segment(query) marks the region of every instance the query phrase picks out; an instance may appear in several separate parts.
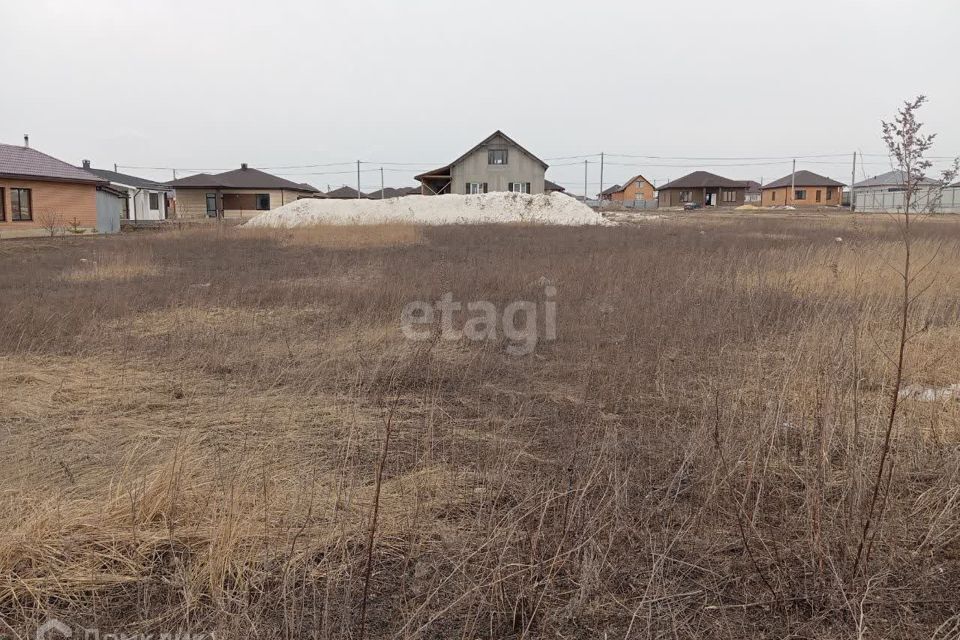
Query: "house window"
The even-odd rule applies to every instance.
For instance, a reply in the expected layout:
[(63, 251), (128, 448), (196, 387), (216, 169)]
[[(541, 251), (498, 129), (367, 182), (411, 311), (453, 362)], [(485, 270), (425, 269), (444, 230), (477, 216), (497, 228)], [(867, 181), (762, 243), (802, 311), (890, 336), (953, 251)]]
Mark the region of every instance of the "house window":
[(771, 200), (772, 203), (775, 203), (776, 199), (776, 194), (777, 192), (775, 190), (770, 192)]
[(794, 195), (794, 200), (806, 200), (806, 190), (800, 189), (796, 189)]
[(11, 191), (11, 221), (32, 221), (32, 193), (31, 189), (19, 188), (13, 188)]
[(509, 185), (509, 191), (512, 192), (519, 193), (530, 194), (531, 183), (519, 183), (510, 182)]
[(822, 202), (821, 201), (822, 191), (818, 189), (815, 193), (815, 201), (818, 203)]
[(6, 218), (5, 217), (5, 206), (4, 189), (0, 186), (0, 222), (4, 222)]
[(490, 149), (488, 152), (488, 165), (506, 165), (508, 162), (508, 153), (507, 149)]
[(680, 196), (680, 201), (684, 203), (692, 201), (692, 191), (681, 191)]
[(487, 193), (487, 183), (467, 183), (465, 193), (473, 195)]
[(734, 191), (724, 191), (722, 194), (722, 201), (725, 202), (732, 203), (737, 201), (736, 192)]
[(217, 200), (217, 195), (214, 193), (206, 193), (206, 212), (209, 217), (215, 217), (218, 215)]
[(262, 210), (260, 211), (270, 210), (270, 194), (256, 194), (256, 210)]
[(828, 202), (834, 198), (834, 188), (832, 187), (828, 187), (826, 191), (826, 198)]
[(149, 193), (149, 206), (150, 210), (155, 211), (159, 210), (159, 193)]

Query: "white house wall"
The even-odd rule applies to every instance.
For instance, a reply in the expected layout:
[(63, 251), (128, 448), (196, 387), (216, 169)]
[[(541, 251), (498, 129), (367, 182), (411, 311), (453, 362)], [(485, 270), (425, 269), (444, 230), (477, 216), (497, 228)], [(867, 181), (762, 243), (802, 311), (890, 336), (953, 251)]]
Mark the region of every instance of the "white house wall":
[[(489, 192), (508, 191), (510, 182), (529, 182), (531, 194), (542, 194), (545, 190), (545, 169), (541, 163), (504, 139), (499, 137), (493, 139), (451, 167), (451, 191), (455, 194), (466, 194), (466, 183), (487, 183)], [(495, 149), (508, 148), (507, 165), (488, 165), (488, 152), (491, 148)]]

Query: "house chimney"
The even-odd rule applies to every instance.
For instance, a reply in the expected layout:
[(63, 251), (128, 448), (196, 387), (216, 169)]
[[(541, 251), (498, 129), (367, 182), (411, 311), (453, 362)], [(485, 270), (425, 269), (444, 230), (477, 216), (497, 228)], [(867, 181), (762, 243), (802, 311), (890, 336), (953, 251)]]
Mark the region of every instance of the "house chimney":
[(24, 147), (25, 147), (29, 148), (29, 134), (24, 134)]
[(90, 169), (91, 167), (91, 161), (89, 160), (83, 160), (82, 163), (84, 169)]
[(241, 165), (241, 169), (243, 170), (247, 170), (248, 168), (248, 164), (246, 163), (242, 163)]

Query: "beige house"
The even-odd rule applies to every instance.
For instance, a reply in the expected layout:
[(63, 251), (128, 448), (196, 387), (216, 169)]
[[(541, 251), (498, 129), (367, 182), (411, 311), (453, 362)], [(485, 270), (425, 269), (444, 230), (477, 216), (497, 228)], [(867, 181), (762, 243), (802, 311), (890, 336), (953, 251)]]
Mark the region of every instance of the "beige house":
[(801, 170), (765, 185), (762, 188), (761, 205), (766, 207), (775, 206), (798, 206), (803, 207), (840, 206), (844, 183), (805, 170)]
[(225, 218), (249, 218), (262, 212), (271, 210), (305, 197), (311, 197), (317, 194), (317, 190), (308, 184), (294, 182), (251, 168), (246, 164), (242, 164), (240, 169), (218, 174), (199, 174), (167, 183), (175, 192), (175, 216), (180, 219)]
[(546, 185), (545, 174), (548, 165), (498, 130), (447, 166), (416, 176), (417, 180), (421, 182), (423, 195), (458, 194), (476, 194), (501, 191), (534, 194), (544, 194)]

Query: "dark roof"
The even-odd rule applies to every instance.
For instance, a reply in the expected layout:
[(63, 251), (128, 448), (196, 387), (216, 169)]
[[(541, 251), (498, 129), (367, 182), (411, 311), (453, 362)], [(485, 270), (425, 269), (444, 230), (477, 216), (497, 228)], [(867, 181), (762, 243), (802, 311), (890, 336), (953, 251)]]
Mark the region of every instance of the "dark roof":
[(153, 181), (129, 175), (102, 169), (97, 169), (90, 167), (86, 167), (82, 170), (92, 173), (101, 178), (112, 183), (120, 184), (140, 189), (167, 191), (171, 189), (167, 185)]
[(737, 188), (745, 188), (744, 182), (729, 179), (706, 171), (696, 171), (687, 175), (663, 185), (658, 188), (658, 190), (674, 189), (682, 188), (686, 189), (693, 188), (714, 188), (718, 187)]
[(393, 198), (406, 196), (409, 195), (421, 195), (421, 187), (417, 187), (405, 187), (399, 188), (387, 187), (383, 189), (383, 193), (381, 195), (381, 190), (366, 194), (365, 198), (372, 199)]
[(747, 193), (759, 193), (761, 189), (761, 185), (759, 182), (752, 180), (744, 180), (746, 181), (741, 181), (746, 190)]
[(616, 184), (602, 191), (600, 195), (611, 195), (618, 192), (622, 191), (623, 188), (618, 184)]
[(763, 190), (775, 188), (788, 187), (792, 184), (796, 186), (806, 186), (810, 187), (821, 186), (825, 186), (844, 187), (843, 183), (831, 179), (805, 170), (801, 170), (767, 184), (762, 187)]
[(611, 195), (615, 193), (621, 192), (626, 190), (627, 186), (638, 180), (642, 180), (648, 184), (653, 184), (646, 180), (641, 174), (637, 174), (626, 181), (621, 185), (616, 185), (604, 191), (602, 195)]
[[(858, 182), (853, 185), (855, 189), (874, 187), (905, 186), (905, 181), (906, 173), (901, 170), (894, 170), (889, 172)], [(924, 178), (919, 184), (932, 185), (937, 184), (937, 181), (929, 178)]]
[(541, 164), (545, 170), (549, 166), (542, 160), (527, 150), (500, 130), (497, 130), (477, 144), (468, 151), (449, 164), (440, 168), (417, 175), (415, 179), (419, 180), (423, 177), (428, 177), (434, 175), (449, 175), (451, 167), (458, 163), (497, 136), (501, 137), (527, 155)]
[(169, 186), (176, 188), (217, 188), (240, 189), (280, 189), (296, 191), (309, 192), (307, 185), (300, 184), (251, 168), (242, 168), (218, 174), (210, 174), (202, 173), (165, 183)]
[(545, 180), (545, 191), (556, 191), (561, 193), (566, 191), (566, 189), (560, 185), (549, 180)]
[(315, 193), (319, 193), (319, 190), (308, 183), (299, 183), (298, 187), (299, 186), (303, 189), (307, 191)]
[(65, 182), (100, 183), (105, 182), (98, 176), (29, 147), (0, 144), (0, 176), (7, 177), (18, 177)]
[[(344, 186), (330, 191), (325, 194), (327, 198), (340, 198), (342, 199), (357, 198), (358, 194), (357, 190), (348, 186)], [(361, 191), (360, 197), (364, 197), (364, 195)]]

